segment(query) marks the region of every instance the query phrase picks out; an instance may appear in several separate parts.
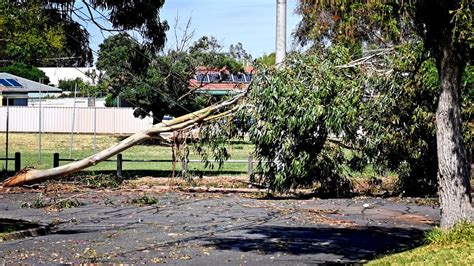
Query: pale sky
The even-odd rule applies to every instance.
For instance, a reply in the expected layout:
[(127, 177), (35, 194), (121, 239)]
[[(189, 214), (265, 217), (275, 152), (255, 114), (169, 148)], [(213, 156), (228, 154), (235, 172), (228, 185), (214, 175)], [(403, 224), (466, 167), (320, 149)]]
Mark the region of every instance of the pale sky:
[[(229, 45), (241, 42), (244, 48), (255, 58), (265, 54), (271, 53), (275, 51), (276, 19), (276, 0), (203, 0), (199, 1), (187, 0), (167, 0), (161, 11), (161, 19), (167, 20), (171, 27), (173, 26), (177, 13), (182, 29), (191, 15), (192, 21), (191, 27), (195, 30), (194, 41), (203, 36), (213, 36), (225, 46), (224, 51), (227, 51)], [(287, 0), (287, 49), (290, 49), (292, 41), (291, 34), (299, 21), (299, 17), (294, 12), (297, 0)], [(95, 26), (89, 23), (85, 25), (91, 34), (91, 48), (97, 51), (99, 44), (103, 41), (104, 37)], [(172, 29), (166, 33), (168, 41), (165, 47), (174, 47), (175, 40)], [(106, 36), (110, 34), (104, 33)]]

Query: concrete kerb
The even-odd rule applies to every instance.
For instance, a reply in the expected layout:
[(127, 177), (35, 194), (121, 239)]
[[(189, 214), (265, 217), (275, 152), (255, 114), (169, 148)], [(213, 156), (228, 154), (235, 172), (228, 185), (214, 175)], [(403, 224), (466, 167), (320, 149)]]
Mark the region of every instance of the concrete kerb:
[(14, 240), (19, 239), (30, 237), (35, 237), (44, 235), (48, 234), (51, 230), (51, 225), (49, 224), (38, 224), (38, 227), (24, 230), (17, 231), (9, 233), (6, 234), (0, 237), (0, 243), (6, 241)]

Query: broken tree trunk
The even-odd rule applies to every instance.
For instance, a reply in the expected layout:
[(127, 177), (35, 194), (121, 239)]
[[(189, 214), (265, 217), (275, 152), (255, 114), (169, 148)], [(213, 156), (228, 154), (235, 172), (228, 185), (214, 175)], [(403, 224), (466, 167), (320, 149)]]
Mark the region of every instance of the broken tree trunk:
[(168, 121), (163, 121), (146, 130), (138, 132), (113, 146), (93, 155), (79, 161), (72, 162), (62, 166), (44, 170), (28, 169), (18, 172), (15, 176), (11, 177), (4, 181), (3, 186), (6, 187), (22, 185), (28, 183), (46, 180), (63, 176), (77, 172), (94, 165), (111, 157), (133, 146), (146, 139), (157, 138), (167, 140), (165, 137), (161, 136), (162, 133), (167, 133), (190, 128), (198, 124), (217, 119), (230, 114), (238, 109), (238, 105), (230, 108), (237, 100), (245, 94), (241, 94), (232, 99)]

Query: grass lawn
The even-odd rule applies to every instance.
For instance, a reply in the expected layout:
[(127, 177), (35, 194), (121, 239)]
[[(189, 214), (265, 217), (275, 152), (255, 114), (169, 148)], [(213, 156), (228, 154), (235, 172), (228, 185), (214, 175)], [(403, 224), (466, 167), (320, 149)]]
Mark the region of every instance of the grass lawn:
[(426, 239), (427, 244), (423, 246), (404, 252), (388, 256), (369, 262), (368, 265), (392, 265), (401, 264), (424, 265), (443, 265), (447, 264), (452, 265), (474, 265), (474, 223), (465, 223), (455, 227), (454, 229), (448, 232), (444, 232), (439, 229), (435, 229), (428, 233)]
[[(42, 134), (42, 159), (39, 163), (38, 148), (38, 134), (10, 133), (9, 138), (9, 157), (13, 158), (15, 152), (21, 152), (22, 160), (22, 167), (30, 166), (40, 169), (46, 169), (52, 167), (53, 157), (53, 153), (59, 152), (61, 158), (69, 158), (69, 152), (70, 134)], [(152, 145), (137, 145), (121, 153), (124, 159), (153, 160), (171, 160), (172, 156), (171, 147)], [(71, 157), (75, 159), (81, 159), (94, 154), (93, 145), (93, 135), (74, 135), (74, 143)], [(123, 162), (123, 170), (133, 170), (172, 171), (172, 162), (159, 163)], [(231, 159), (238, 160), (246, 160), (253, 148), (252, 144), (234, 141), (229, 143), (228, 149), (231, 154)], [(111, 146), (120, 141), (121, 138), (114, 136), (109, 136), (99, 135), (96, 141), (97, 146), (96, 149), (97, 152)], [(226, 163), (220, 171), (228, 173), (246, 173), (247, 169), (246, 163)], [(90, 171), (112, 171), (116, 169), (116, 162), (103, 162), (95, 166), (89, 168)], [(217, 172), (217, 163), (213, 169), (205, 169), (203, 163), (189, 163), (189, 170), (204, 170), (212, 172)], [(5, 157), (5, 133), (0, 134), (0, 158)], [(190, 159), (200, 159), (191, 148)], [(8, 170), (14, 170), (14, 161), (9, 161)], [(5, 168), (4, 161), (0, 161), (0, 170)], [(179, 171), (181, 164), (177, 162), (176, 167)], [(62, 165), (67, 162), (61, 162)], [(114, 155), (111, 159), (115, 159)]]

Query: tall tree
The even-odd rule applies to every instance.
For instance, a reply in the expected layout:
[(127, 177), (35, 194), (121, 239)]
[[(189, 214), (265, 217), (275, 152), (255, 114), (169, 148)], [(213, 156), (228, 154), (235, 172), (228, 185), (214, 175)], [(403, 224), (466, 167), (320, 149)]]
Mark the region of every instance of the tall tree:
[(200, 66), (205, 67), (221, 69), (225, 69), (231, 72), (239, 72), (243, 71), (243, 64), (237, 59), (231, 55), (222, 51), (223, 46), (219, 43), (215, 37), (203, 36), (196, 41), (191, 45), (189, 49), (189, 53), (193, 59), (196, 67)]
[(64, 48), (65, 42), (65, 35), (63, 29), (60, 25), (50, 25), (42, 6), (39, 1), (26, 1), (22, 3), (12, 3), (9, 1), (0, 1), (0, 56), (4, 63), (12, 62), (21, 62), (33, 65), (40, 65), (44, 58), (58, 53)]
[[(167, 22), (160, 20), (159, 11), (164, 4), (164, 0), (155, 1), (151, 0), (116, 1), (112, 0), (83, 0), (49, 1), (35, 0), (19, 1), (1, 1), (0, 22), (0, 33), (6, 47), (0, 50), (0, 57), (5, 58), (5, 50), (10, 56), (5, 59), (27, 63), (33, 63), (37, 65), (63, 65), (82, 66), (91, 65), (93, 61), (92, 52), (89, 46), (89, 32), (80, 24), (84, 21), (97, 26), (100, 30), (113, 32), (126, 31), (138, 32), (142, 37), (143, 45), (152, 50), (157, 51), (162, 49), (166, 40), (165, 32), (169, 29)], [(13, 37), (4, 38), (5, 32), (17, 37), (15, 42)], [(11, 22), (13, 18), (17, 22), (14, 28)], [(29, 47), (38, 52), (37, 54), (31, 53)], [(3, 25), (7, 26), (7, 31), (1, 29)], [(25, 49), (14, 49), (21, 46)], [(103, 24), (104, 19), (109, 22)], [(20, 11), (15, 13), (13, 9)]]
[[(448, 229), (461, 220), (472, 220), (470, 173), (468, 155), (462, 133), (460, 99), (461, 79), (467, 63), (471, 62), (473, 42), (472, 2), (468, 0), (425, 0), (403, 1), (390, 0), (384, 1), (332, 1), (300, 0), (298, 10), (303, 15), (303, 19), (296, 33), (302, 43), (313, 41), (316, 46), (323, 47), (329, 45), (333, 41), (344, 39), (351, 41), (355, 48), (362, 48), (366, 40), (371, 40), (385, 46), (395, 43), (408, 33), (416, 34), (423, 39), (426, 50), (426, 57), (432, 57), (435, 61), (440, 83), (436, 114), (436, 128), (439, 192), (441, 207), (441, 226)], [(369, 12), (368, 16), (363, 16), (364, 12)]]
[(242, 43), (238, 42), (237, 44), (231, 44), (229, 48), (229, 52), (230, 56), (231, 56), (240, 62), (249, 63), (252, 61), (252, 57), (243, 47)]
[(161, 121), (162, 117), (166, 114), (174, 116), (179, 116), (196, 110), (206, 102), (205, 98), (189, 95), (189, 80), (194, 76), (194, 69), (193, 58), (186, 52), (171, 51), (164, 55), (159, 55), (134, 41), (126, 34), (118, 34), (107, 39), (100, 46), (99, 57), (97, 63), (97, 68), (106, 72), (106, 77), (100, 81), (99, 86), (105, 87), (115, 96), (119, 96), (135, 106), (135, 116), (143, 118), (151, 113), (153, 115), (155, 124)]

